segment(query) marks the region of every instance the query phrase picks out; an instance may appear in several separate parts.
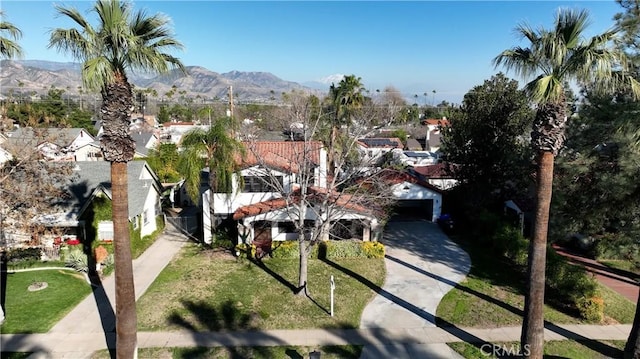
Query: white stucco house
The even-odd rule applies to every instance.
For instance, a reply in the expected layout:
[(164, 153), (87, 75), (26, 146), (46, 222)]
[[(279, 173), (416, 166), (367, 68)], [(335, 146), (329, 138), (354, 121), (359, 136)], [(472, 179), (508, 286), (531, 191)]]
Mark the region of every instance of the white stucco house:
[[(243, 181), (243, 188), (239, 188), (235, 180), (232, 193), (214, 193), (214, 215), (220, 219), (231, 219), (237, 224), (238, 234), (238, 243), (259, 243), (264, 246), (270, 246), (272, 241), (292, 240), (299, 238), (292, 221), (299, 218), (296, 202), (302, 185), (301, 178), (311, 179), (310, 183), (304, 185), (310, 196), (305, 197), (313, 208), (304, 213), (304, 219), (309, 223), (315, 222), (319, 213), (313, 199), (328, 198), (327, 177), (327, 155), (322, 143), (318, 141), (258, 141), (245, 144), (247, 154), (241, 162), (241, 174)], [(328, 235), (338, 237), (337, 228), (347, 232), (345, 235), (364, 240), (376, 240), (377, 235), (371, 231), (379, 231), (377, 218), (371, 210), (358, 205), (356, 200), (343, 195), (336, 195), (331, 210), (323, 214), (334, 226), (334, 231)], [(208, 244), (211, 240), (211, 234), (209, 208), (209, 189), (202, 196), (203, 207), (204, 239)], [(300, 175), (306, 170), (309, 175)]]

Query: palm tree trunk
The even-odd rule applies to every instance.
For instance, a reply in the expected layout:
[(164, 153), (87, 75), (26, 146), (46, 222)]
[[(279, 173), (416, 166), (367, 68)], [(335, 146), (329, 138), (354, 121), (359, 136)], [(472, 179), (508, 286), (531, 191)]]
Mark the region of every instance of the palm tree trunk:
[(131, 87), (123, 74), (118, 74), (116, 82), (107, 85), (103, 90), (103, 103), (101, 107), (104, 123), (104, 131), (101, 140), (101, 147), (105, 160), (111, 162), (112, 204), (112, 214), (114, 230), (114, 255), (116, 294), (116, 358), (137, 358), (137, 321), (135, 301), (135, 296), (129, 228), (127, 163), (133, 159), (135, 148), (135, 144), (129, 133), (130, 111), (133, 105), (133, 98)]
[(640, 310), (637, 308), (640, 308), (640, 296), (638, 297), (636, 311), (632, 328), (625, 347), (624, 352), (624, 359), (640, 359)]
[(111, 162), (112, 199), (114, 235), (115, 279), (116, 295), (116, 358), (137, 358), (137, 320), (135, 300), (135, 292), (133, 276), (128, 217), (128, 203), (127, 162)]
[(521, 338), (521, 347), (528, 358), (541, 359), (543, 354), (544, 342), (544, 300), (546, 256), (549, 213), (552, 191), (554, 160), (554, 154), (549, 151), (541, 151), (538, 156), (536, 207), (534, 234), (529, 246), (528, 271), (529, 287), (525, 297), (525, 312)]

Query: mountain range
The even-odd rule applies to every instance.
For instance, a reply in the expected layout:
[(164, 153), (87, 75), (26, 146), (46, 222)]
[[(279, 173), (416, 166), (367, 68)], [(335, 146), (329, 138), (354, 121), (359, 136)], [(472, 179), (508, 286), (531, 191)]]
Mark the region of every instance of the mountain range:
[[(273, 102), (280, 98), (281, 93), (285, 92), (298, 91), (317, 94), (322, 94), (328, 91), (329, 86), (321, 83), (309, 83), (304, 85), (294, 82), (283, 80), (268, 72), (251, 72), (233, 71), (225, 73), (218, 73), (199, 66), (188, 66), (185, 74), (178, 70), (173, 70), (166, 74), (154, 76), (146, 74), (128, 74), (129, 80), (137, 88), (156, 90), (158, 100), (167, 96), (175, 85), (174, 98), (181, 96), (206, 100), (227, 98), (229, 86), (232, 86), (234, 99), (240, 102)], [(76, 63), (66, 63), (37, 60), (1, 60), (0, 65), (0, 94), (5, 96), (12, 91), (16, 93), (34, 93), (41, 94), (45, 93), (53, 86), (59, 89), (63, 89), (68, 95), (79, 95), (82, 87), (80, 64)]]

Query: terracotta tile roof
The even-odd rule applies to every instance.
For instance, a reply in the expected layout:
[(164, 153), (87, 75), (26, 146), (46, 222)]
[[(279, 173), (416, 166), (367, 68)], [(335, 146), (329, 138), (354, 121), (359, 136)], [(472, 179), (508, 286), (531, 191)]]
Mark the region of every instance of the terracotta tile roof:
[[(369, 205), (362, 204), (362, 197), (341, 193), (334, 191), (330, 192), (326, 189), (318, 187), (308, 187), (309, 193), (306, 199), (311, 202), (320, 202), (329, 196), (329, 201), (332, 205), (336, 205), (351, 211), (368, 215), (374, 215), (378, 214), (379, 210)], [(285, 208), (289, 205), (300, 203), (300, 196), (298, 190), (288, 200), (284, 198), (278, 198), (248, 205), (238, 208), (233, 215), (233, 219), (237, 220)]]
[(455, 169), (455, 164), (450, 164), (443, 162), (434, 165), (420, 166), (414, 166), (413, 169), (415, 172), (427, 178), (454, 178), (447, 170), (447, 166), (451, 166)]
[(274, 199), (240, 207), (234, 212), (233, 217), (234, 220), (238, 220), (247, 217), (255, 216), (261, 214), (266, 213), (287, 207), (287, 200), (283, 198)]
[(435, 118), (429, 118), (421, 121), (422, 126), (423, 125), (440, 126), (446, 127), (450, 124), (448, 119), (444, 118), (437, 119)]
[(254, 142), (243, 142), (246, 149), (244, 159), (240, 160), (240, 166), (244, 168), (262, 164), (272, 167), (282, 169), (288, 172), (298, 172), (301, 164), (308, 160), (315, 166), (320, 165), (321, 150), (323, 146), (322, 142), (318, 141), (258, 141)]

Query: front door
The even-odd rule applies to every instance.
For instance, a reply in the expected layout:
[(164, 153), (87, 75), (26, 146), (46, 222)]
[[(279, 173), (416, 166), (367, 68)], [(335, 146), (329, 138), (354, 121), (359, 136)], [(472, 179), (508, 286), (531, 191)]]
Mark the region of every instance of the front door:
[(267, 221), (256, 221), (253, 226), (254, 228), (254, 236), (253, 243), (256, 247), (256, 257), (261, 258), (271, 253), (271, 244), (272, 240), (271, 231), (271, 223)]

